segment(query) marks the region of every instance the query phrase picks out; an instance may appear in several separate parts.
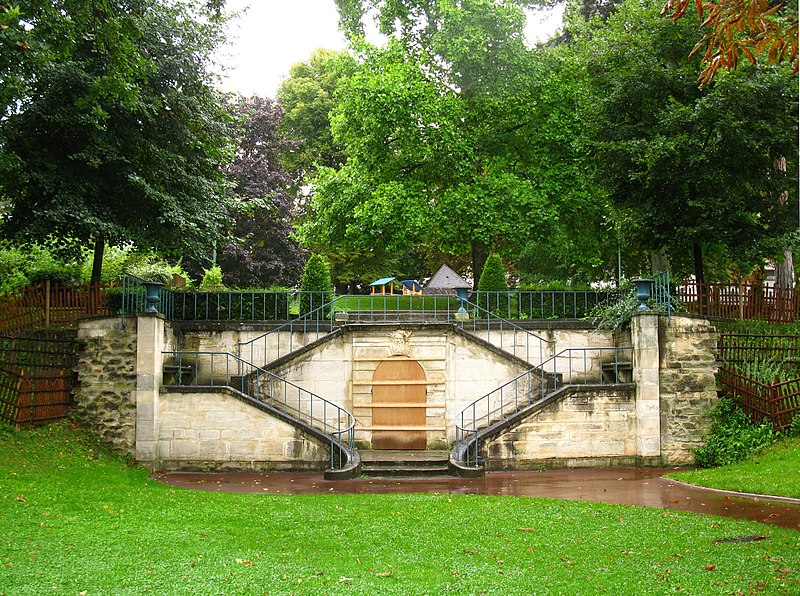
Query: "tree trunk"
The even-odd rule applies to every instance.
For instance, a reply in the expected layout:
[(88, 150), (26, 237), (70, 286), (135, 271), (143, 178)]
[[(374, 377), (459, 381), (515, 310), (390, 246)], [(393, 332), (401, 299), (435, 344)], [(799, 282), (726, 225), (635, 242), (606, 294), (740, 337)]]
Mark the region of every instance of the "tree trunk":
[(479, 281), (486, 261), (488, 257), (486, 245), (482, 242), (478, 241), (472, 241), (472, 253), (473, 283), (473, 290), (477, 290)]
[(669, 271), (670, 267), (668, 257), (665, 249), (650, 250), (651, 271), (653, 275), (660, 273)]
[(781, 262), (777, 262), (775, 266), (775, 284), (776, 288), (787, 289), (792, 289), (794, 286), (794, 275), (793, 254), (792, 250), (787, 249), (784, 254), (784, 260)]
[(703, 262), (702, 246), (699, 242), (695, 241), (693, 245), (694, 269), (695, 280), (696, 280), (698, 291), (699, 311), (701, 315), (706, 313), (707, 296), (707, 289), (705, 285)]
[(105, 243), (103, 236), (96, 238), (95, 242), (93, 256), (93, 262), (90, 283), (92, 285), (99, 285), (101, 280), (101, 276)]

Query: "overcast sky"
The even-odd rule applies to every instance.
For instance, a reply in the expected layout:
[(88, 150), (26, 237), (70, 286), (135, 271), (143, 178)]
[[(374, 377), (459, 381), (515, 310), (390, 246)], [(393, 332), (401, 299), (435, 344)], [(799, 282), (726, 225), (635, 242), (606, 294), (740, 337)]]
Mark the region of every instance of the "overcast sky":
[[(249, 7), (245, 14), (231, 24), (229, 32), (230, 42), (220, 53), (219, 60), (225, 67), (223, 89), (246, 95), (260, 95), (274, 98), (282, 78), (286, 76), (292, 64), (306, 60), (315, 48), (346, 49), (345, 37), (338, 31), (338, 15), (333, 0), (228, 0), (227, 6), (230, 10), (239, 11)], [(530, 16), (527, 32), (529, 40), (547, 36), (557, 29), (561, 22), (561, 8), (542, 20)]]

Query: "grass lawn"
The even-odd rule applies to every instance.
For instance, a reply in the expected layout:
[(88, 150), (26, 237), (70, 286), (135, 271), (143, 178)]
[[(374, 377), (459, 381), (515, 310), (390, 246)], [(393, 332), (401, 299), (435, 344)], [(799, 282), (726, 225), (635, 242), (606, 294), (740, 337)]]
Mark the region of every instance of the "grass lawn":
[[(174, 489), (149, 480), (147, 472), (110, 455), (87, 435), (65, 423), (41, 429), (17, 431), (0, 425), (0, 594), (336, 594), (424, 595), (453, 594), (641, 594), (681, 592), (695, 594), (800, 593), (800, 533), (748, 522), (653, 509), (528, 498), (442, 495), (348, 495), (292, 496), (240, 495)], [(761, 541), (715, 543), (719, 539), (749, 535), (768, 536)]]
[(742, 492), (800, 498), (800, 438), (795, 437), (782, 440), (741, 463), (715, 468), (687, 471), (669, 474), (670, 477), (692, 484)]
[(407, 296), (397, 294), (393, 295), (351, 295), (340, 297), (334, 307), (336, 311), (375, 311), (379, 312), (410, 311), (457, 311), (459, 306), (457, 299), (453, 297), (443, 296)]

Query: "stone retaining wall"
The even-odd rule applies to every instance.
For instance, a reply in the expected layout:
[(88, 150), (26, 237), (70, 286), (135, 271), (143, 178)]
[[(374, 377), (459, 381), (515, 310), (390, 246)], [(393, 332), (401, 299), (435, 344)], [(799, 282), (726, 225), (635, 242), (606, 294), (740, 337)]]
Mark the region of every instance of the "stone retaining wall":
[(83, 347), (77, 367), (79, 386), (75, 393), (76, 404), (75, 415), (81, 425), (95, 433), (105, 442), (117, 451), (127, 455), (134, 455), (136, 408), (132, 394), (136, 387), (136, 358), (137, 340), (135, 319), (125, 328), (121, 327), (119, 317), (81, 321), (77, 336)]
[(673, 316), (668, 325), (666, 317), (661, 317), (659, 327), (660, 347), (660, 387), (661, 449), (665, 464), (676, 465), (690, 464), (694, 462), (692, 450), (703, 444), (703, 438), (710, 430), (710, 412), (716, 402), (717, 396), (716, 374), (718, 370), (717, 353), (718, 335), (715, 329), (707, 320)]
[(173, 391), (162, 388), (159, 405), (160, 420), (159, 441), (160, 467), (173, 470), (253, 470), (257, 471), (286, 470), (320, 471), (329, 466), (329, 450), (291, 425), (255, 408), (239, 399), (233, 392), (224, 390), (208, 392)]
[(577, 388), (562, 398), (545, 406), (539, 411), (499, 437), (485, 443), (485, 456), (487, 469), (538, 469), (558, 467), (637, 465), (643, 462), (637, 457), (635, 391), (633, 387), (593, 387)]

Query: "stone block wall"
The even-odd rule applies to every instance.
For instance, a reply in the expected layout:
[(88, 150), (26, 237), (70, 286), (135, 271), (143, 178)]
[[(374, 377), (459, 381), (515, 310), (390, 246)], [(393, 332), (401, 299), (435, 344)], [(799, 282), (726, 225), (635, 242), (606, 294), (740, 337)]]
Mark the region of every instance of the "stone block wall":
[(329, 466), (329, 450), (291, 425), (255, 408), (239, 399), (231, 391), (197, 392), (161, 390), (159, 406), (159, 439), (160, 467), (173, 470), (298, 470), (321, 471)]
[(487, 442), (484, 447), (487, 469), (535, 469), (559, 467), (634, 465), (642, 463), (637, 455), (635, 394), (632, 387), (587, 387), (577, 388), (561, 398), (545, 406), (539, 411), (500, 436)]
[(126, 327), (122, 329), (119, 317), (81, 321), (78, 333), (78, 338), (83, 347), (77, 367), (79, 386), (75, 393), (77, 406), (74, 413), (81, 425), (91, 430), (117, 451), (127, 455), (134, 454), (136, 409), (132, 393), (136, 387), (136, 319), (129, 320)]
[(672, 316), (668, 325), (666, 317), (661, 317), (659, 326), (660, 346), (660, 403), (662, 456), (665, 464), (676, 465), (690, 464), (694, 462), (693, 449), (703, 444), (703, 438), (710, 430), (710, 412), (716, 402), (717, 396), (716, 375), (718, 368), (717, 355), (718, 335), (714, 327), (705, 319)]

